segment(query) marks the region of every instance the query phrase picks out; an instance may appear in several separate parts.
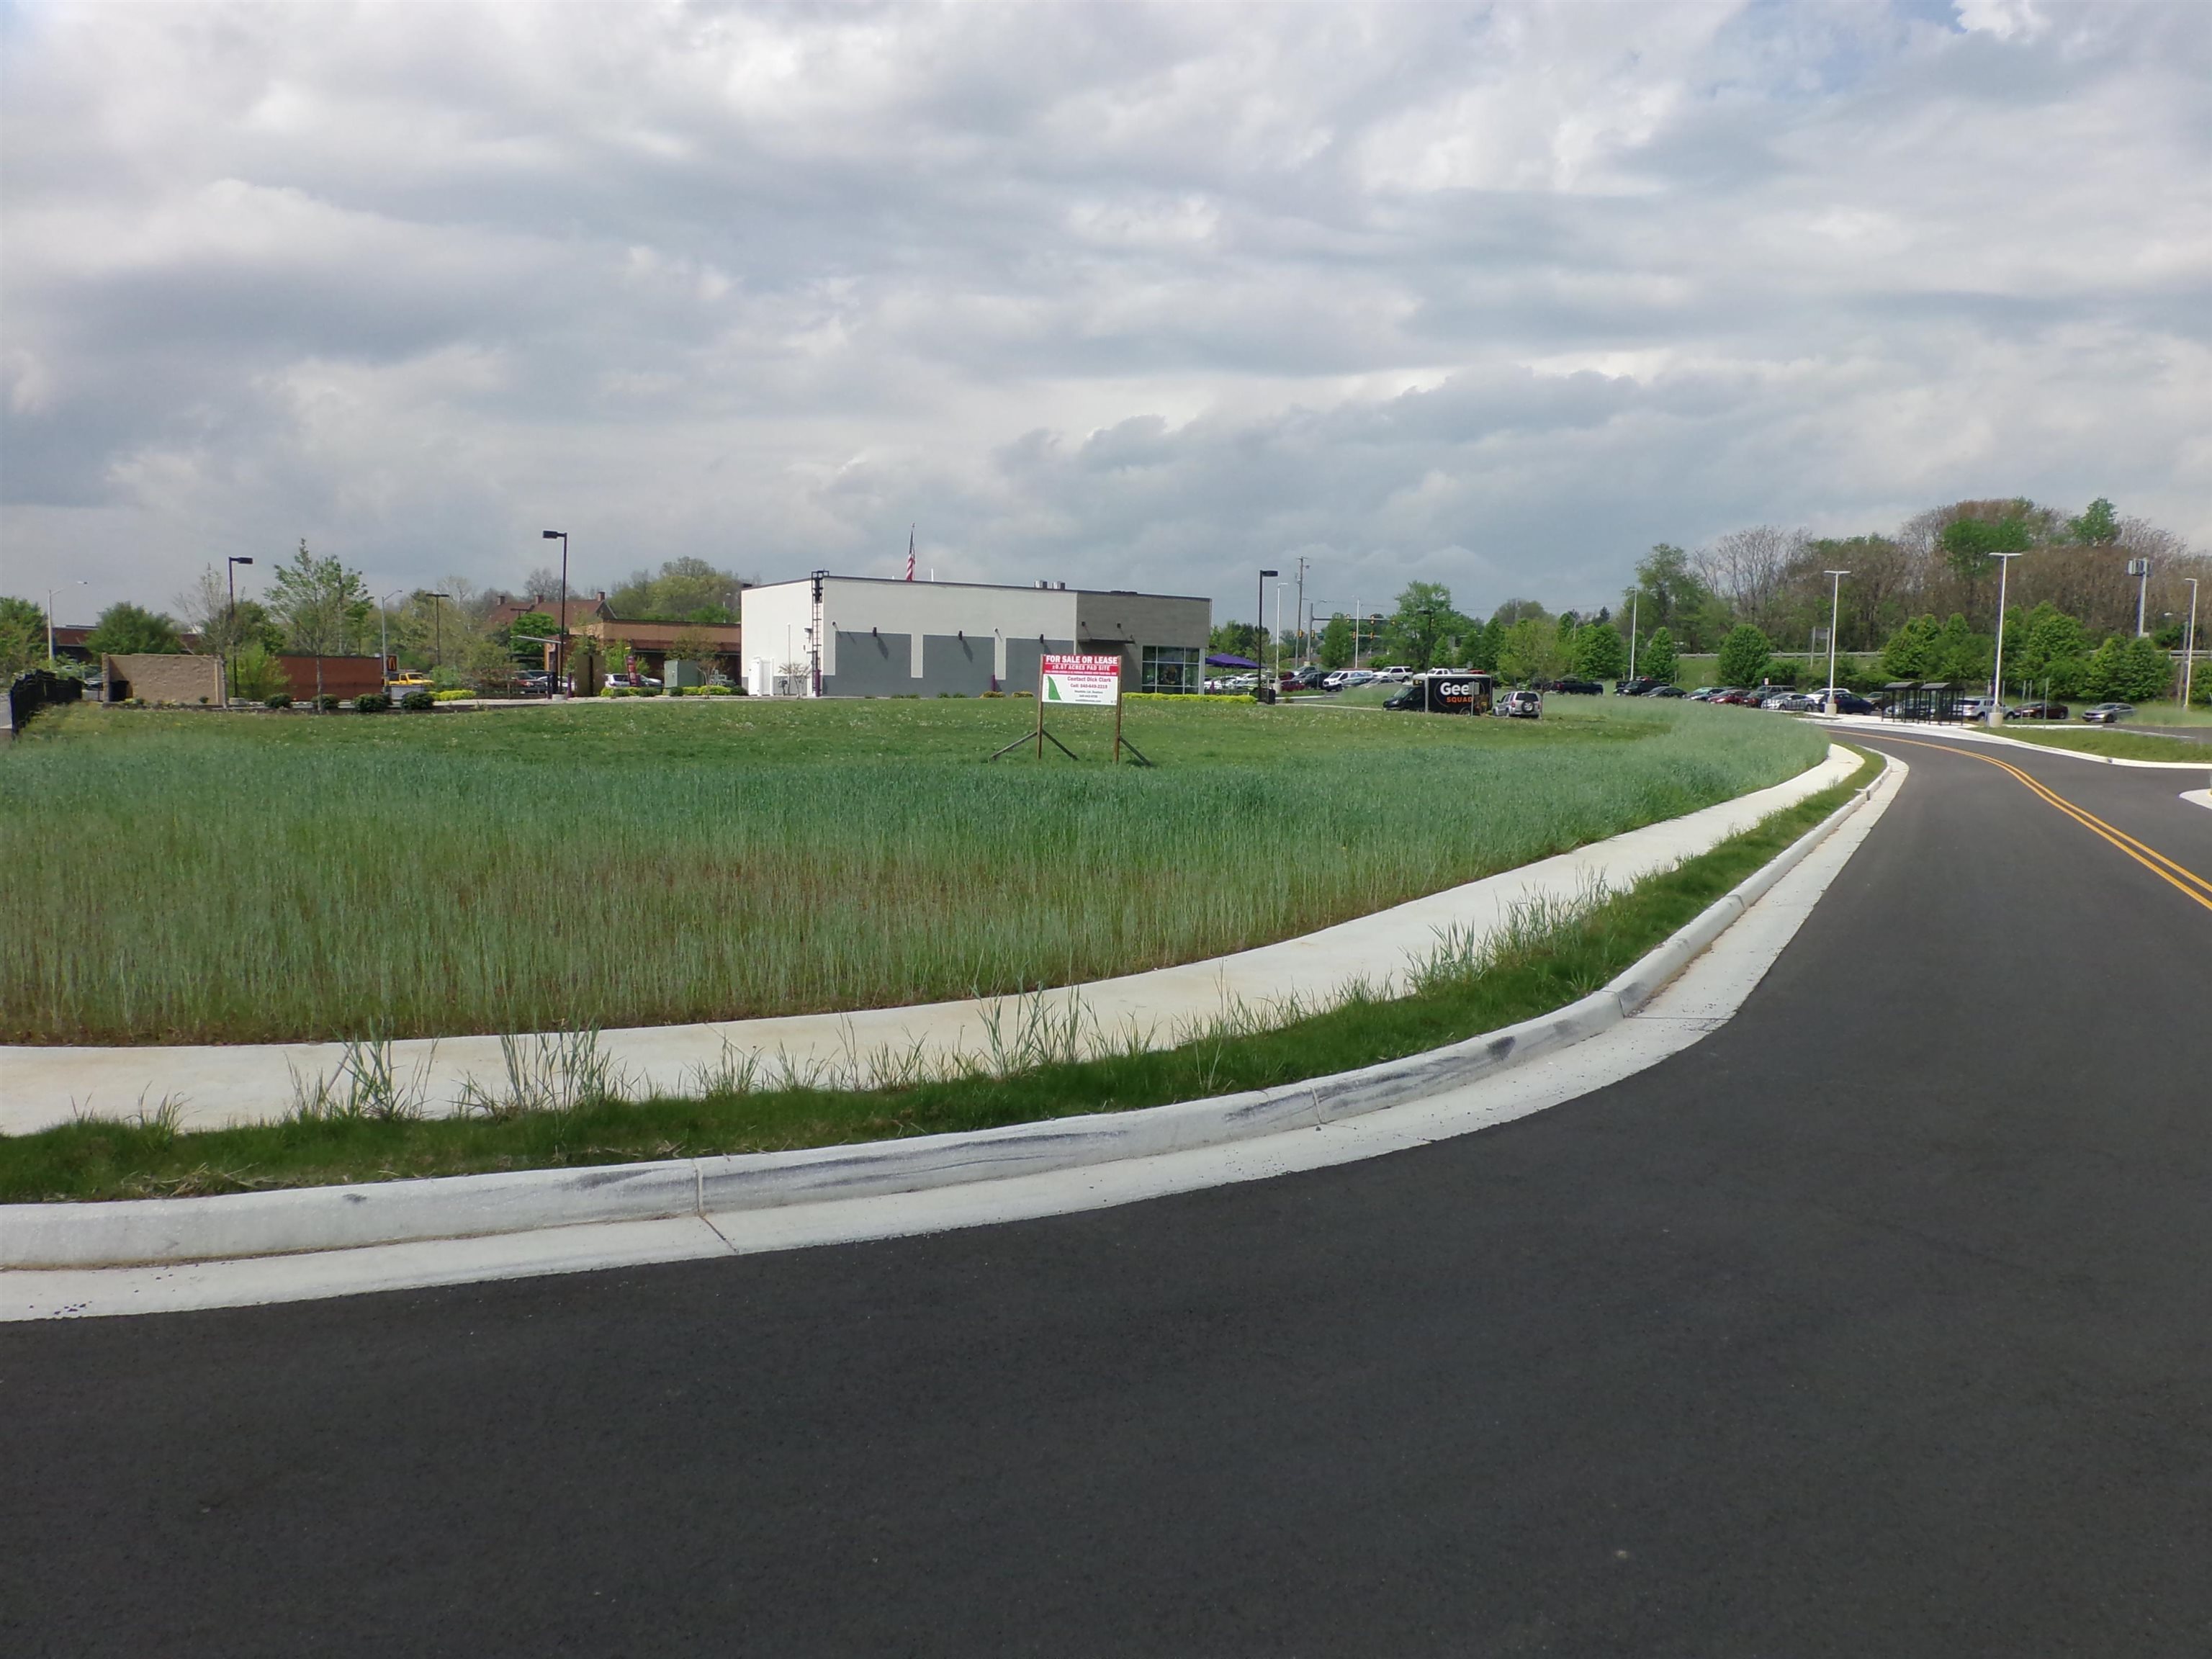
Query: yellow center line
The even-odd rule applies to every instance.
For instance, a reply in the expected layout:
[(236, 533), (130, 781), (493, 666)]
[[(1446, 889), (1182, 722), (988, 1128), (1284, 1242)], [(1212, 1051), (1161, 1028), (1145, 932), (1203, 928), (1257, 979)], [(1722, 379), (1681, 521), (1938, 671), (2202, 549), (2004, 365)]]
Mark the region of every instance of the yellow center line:
[(1956, 748), (1951, 745), (1900, 737), (1884, 735), (1890, 741), (1933, 749), (1990, 763), (2009, 774), (2045, 802), (2076, 821), (2198, 903), (2212, 910), (2212, 883), (2061, 795), (2034, 777), (2002, 758)]

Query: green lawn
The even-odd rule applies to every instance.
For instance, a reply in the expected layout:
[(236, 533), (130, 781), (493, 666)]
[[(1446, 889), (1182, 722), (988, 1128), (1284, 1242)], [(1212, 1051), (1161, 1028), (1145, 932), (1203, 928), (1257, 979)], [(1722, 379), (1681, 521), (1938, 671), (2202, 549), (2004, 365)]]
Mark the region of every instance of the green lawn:
[(2045, 745), (2120, 758), (2200, 763), (2212, 769), (2212, 743), (2130, 731), (2124, 727), (2032, 727), (2024, 722), (2008, 722), (2002, 730), (2006, 737)]
[(1441, 963), (1411, 995), (1382, 1002), (1363, 999), (1269, 1030), (1212, 1035), (1178, 1048), (854, 1092), (803, 1088), (723, 1089), (695, 1099), (592, 1100), (567, 1109), (431, 1120), (336, 1114), (241, 1128), (179, 1134), (156, 1114), (150, 1121), (88, 1121), (0, 1141), (0, 1203), (162, 1197), (521, 1169), (563, 1167), (811, 1146), (975, 1129), (1075, 1114), (1132, 1109), (1286, 1084), (1419, 1053), (1553, 1011), (1608, 982), (1872, 780), (1881, 764), (1869, 757), (1856, 776), (1582, 915), (1527, 930), (1483, 960)]
[(1032, 720), (1025, 699), (777, 702), (732, 699), (368, 717), (70, 709), (40, 718), (0, 760), (0, 1038), (27, 1042), (222, 1042), (594, 1028), (896, 1004), (1061, 984), (1184, 961), (1291, 936), (1776, 781), (1818, 758), (1826, 739), (1795, 721), (1745, 721), (1732, 712), (1590, 698), (1528, 723), (1219, 704), (1132, 703), (1126, 728), (1158, 768), (1106, 767), (1103, 713), (1057, 714), (1056, 726), (1087, 762), (981, 759)]

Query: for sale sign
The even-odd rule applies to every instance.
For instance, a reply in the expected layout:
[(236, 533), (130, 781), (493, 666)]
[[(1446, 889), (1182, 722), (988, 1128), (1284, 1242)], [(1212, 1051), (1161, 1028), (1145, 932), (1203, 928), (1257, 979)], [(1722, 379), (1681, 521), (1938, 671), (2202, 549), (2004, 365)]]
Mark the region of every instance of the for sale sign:
[(1122, 659), (1117, 655), (1044, 653), (1042, 658), (1040, 700), (1044, 703), (1112, 707), (1118, 703)]

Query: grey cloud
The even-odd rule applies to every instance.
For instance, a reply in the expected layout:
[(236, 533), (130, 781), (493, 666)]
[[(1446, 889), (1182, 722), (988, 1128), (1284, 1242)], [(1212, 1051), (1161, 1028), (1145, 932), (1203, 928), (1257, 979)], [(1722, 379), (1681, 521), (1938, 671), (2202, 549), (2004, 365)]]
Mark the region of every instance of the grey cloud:
[(179, 544), (307, 534), (404, 577), (518, 575), (540, 517), (562, 517), (605, 574), (701, 552), (766, 574), (896, 562), (914, 520), (941, 564), (983, 578), (1124, 573), (1241, 603), (1246, 568), (1301, 547), (1377, 591), (1396, 570), (1586, 601), (1609, 596), (1641, 548), (1761, 520), (1868, 528), (1928, 501), (2016, 490), (2069, 502), (2099, 492), (2205, 538), (2206, 153), (2201, 92), (2212, 51), (2184, 7), (2057, 9), (2033, 38), (1971, 32), (1940, 8), (477, 8), (24, 9), (6, 13), (4, 468), (0, 499), (10, 574), (88, 559), (118, 598), (173, 591)]

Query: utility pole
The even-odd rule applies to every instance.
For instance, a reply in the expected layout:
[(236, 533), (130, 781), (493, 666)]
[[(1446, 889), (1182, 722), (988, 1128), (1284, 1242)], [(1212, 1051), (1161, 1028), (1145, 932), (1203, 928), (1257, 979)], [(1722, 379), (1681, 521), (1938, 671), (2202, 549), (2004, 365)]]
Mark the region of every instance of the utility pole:
[(1640, 586), (1632, 593), (1632, 621), (1629, 638), (1628, 677), (1632, 685), (1636, 679), (1635, 666), (1637, 653), (1640, 593)]
[(2136, 635), (2139, 639), (2146, 634), (2145, 609), (2147, 596), (2147, 586), (2150, 566), (2148, 557), (2132, 559), (2127, 563), (2126, 574), (2138, 579), (2138, 607)]
[(1304, 579), (1310, 560), (1301, 555), (1297, 560), (1297, 605), (1295, 614), (1300, 624), (1299, 663), (1302, 667), (1309, 662), (1308, 646), (1308, 629), (1306, 625)]
[(442, 616), (441, 601), (452, 596), (444, 591), (432, 591), (426, 595), (432, 599), (434, 605), (434, 653), (439, 668), (444, 667), (442, 648)]

